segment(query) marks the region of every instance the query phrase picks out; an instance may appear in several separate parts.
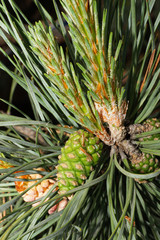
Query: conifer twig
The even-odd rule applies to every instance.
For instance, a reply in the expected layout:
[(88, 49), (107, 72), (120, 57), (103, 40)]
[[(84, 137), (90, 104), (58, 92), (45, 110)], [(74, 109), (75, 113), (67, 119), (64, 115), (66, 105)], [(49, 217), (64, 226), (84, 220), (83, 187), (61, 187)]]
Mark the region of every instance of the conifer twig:
[[(117, 61), (122, 42), (120, 41), (117, 47), (114, 58), (112, 55), (112, 49), (113, 33), (110, 34), (107, 57), (104, 48), (104, 33), (106, 17), (106, 13), (104, 9), (102, 27), (100, 27), (98, 17), (96, 1), (91, 2), (81, 1), (73, 1), (67, 0), (66, 2), (62, 1), (66, 13), (64, 16), (68, 22), (73, 43), (86, 64), (86, 68), (82, 63), (77, 64), (83, 73), (84, 83), (88, 89), (87, 99), (82, 90), (82, 85), (80, 82), (79, 78), (75, 73), (74, 67), (68, 60), (67, 54), (65, 57), (64, 51), (57, 44), (53, 36), (51, 29), (47, 33), (43, 26), (39, 21), (33, 29), (29, 27), (30, 33), (30, 41), (33, 51), (37, 54), (47, 70), (47, 76), (51, 82), (52, 89), (55, 93), (65, 105), (68, 110), (74, 115), (74, 120), (97, 136), (108, 145), (112, 145), (116, 142), (121, 141), (125, 135), (123, 124), (126, 114), (128, 106), (127, 102), (123, 98), (124, 90), (121, 86), (121, 79), (119, 75), (117, 75)], [(111, 134), (108, 133), (103, 126), (103, 122), (107, 123)]]
[(51, 87), (52, 89), (64, 104), (69, 111), (75, 116), (72, 118), (91, 132), (92, 132), (101, 138), (106, 144), (110, 145), (111, 140), (109, 135), (103, 126), (102, 122), (98, 115), (97, 116), (96, 110), (94, 105), (92, 105), (92, 110), (82, 90), (82, 87), (78, 78), (75, 72), (73, 65), (67, 60), (68, 58), (64, 53), (63, 49), (59, 47), (54, 38), (50, 28), (49, 33), (46, 32), (41, 22), (39, 22), (33, 29), (29, 28), (30, 32), (29, 36), (31, 44), (32, 49), (38, 56), (46, 69), (47, 73), (46, 74), (47, 78), (51, 81)]

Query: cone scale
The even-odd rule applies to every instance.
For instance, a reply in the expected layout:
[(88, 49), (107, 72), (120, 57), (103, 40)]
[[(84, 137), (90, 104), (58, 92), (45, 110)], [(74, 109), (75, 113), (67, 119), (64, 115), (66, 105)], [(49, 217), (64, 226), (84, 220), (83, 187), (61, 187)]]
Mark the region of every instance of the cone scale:
[(158, 157), (157, 159), (154, 155), (147, 153), (143, 153), (141, 158), (140, 159), (138, 158), (133, 161), (133, 158), (132, 160), (130, 166), (131, 164), (131, 168), (134, 172), (139, 173), (144, 173), (144, 174), (153, 172), (158, 169), (159, 163)]

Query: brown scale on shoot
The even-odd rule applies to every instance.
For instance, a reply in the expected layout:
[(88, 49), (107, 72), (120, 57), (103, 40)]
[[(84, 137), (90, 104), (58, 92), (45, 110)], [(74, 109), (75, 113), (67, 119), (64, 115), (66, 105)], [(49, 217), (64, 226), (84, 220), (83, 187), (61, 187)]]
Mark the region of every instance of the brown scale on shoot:
[(92, 48), (95, 55), (97, 54), (97, 48), (95, 42), (93, 40), (92, 44)]

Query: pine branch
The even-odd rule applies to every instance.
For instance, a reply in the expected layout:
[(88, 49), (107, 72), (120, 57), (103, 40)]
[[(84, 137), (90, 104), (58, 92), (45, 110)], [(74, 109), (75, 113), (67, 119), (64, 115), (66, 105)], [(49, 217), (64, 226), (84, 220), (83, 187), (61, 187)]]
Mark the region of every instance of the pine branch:
[(72, 64), (67, 62), (67, 56), (65, 56), (63, 49), (59, 47), (54, 38), (50, 28), (49, 33), (46, 32), (41, 22), (39, 22), (33, 29), (29, 27), (30, 33), (29, 38), (31, 43), (32, 49), (38, 56), (44, 65), (47, 72), (46, 76), (48, 77), (51, 82), (51, 88), (54, 92), (60, 99), (65, 105), (68, 110), (74, 115), (73, 119), (81, 125), (101, 138), (106, 144), (110, 145), (111, 140), (109, 135), (104, 128), (101, 120), (96, 113), (96, 109), (93, 103), (91, 108), (82, 90), (80, 82)]
[[(2, 37), (14, 53), (15, 57), (11, 58), (1, 49), (3, 53), (17, 70), (13, 72), (0, 62), (0, 67), (10, 75), (29, 95), (36, 120), (32, 120), (15, 106), (5, 100), (1, 100), (24, 117), (18, 117), (0, 113), (0, 169), (0, 197), (3, 203), (0, 207), (3, 214), (0, 224), (0, 234), (3, 239), (71, 239), (143, 239), (150, 240), (159, 239), (160, 192), (159, 167), (159, 160), (160, 152), (159, 143), (160, 123), (158, 119), (151, 119), (148, 123), (143, 123), (144, 119), (150, 117), (153, 112), (159, 105), (160, 96), (159, 91), (159, 50), (155, 50), (151, 56), (147, 70), (146, 63), (151, 50), (157, 43), (155, 37), (160, 21), (158, 14), (153, 25), (151, 21), (151, 11), (157, 1), (146, 2), (145, 0), (133, 2), (128, 1), (62, 0), (62, 4), (65, 10), (64, 17), (68, 20), (71, 42), (64, 36), (68, 49), (64, 50), (57, 43), (48, 22), (54, 22), (52, 18), (38, 1), (34, 1), (38, 7), (45, 22), (45, 26), (40, 22), (33, 27), (13, 1), (8, 0), (15, 14), (10, 15), (4, 0), (2, 0), (0, 6), (1, 27), (0, 32)], [(78, 154), (85, 154), (86, 163), (82, 166), (86, 169), (93, 170), (88, 164), (92, 159), (83, 148), (87, 140), (82, 134), (82, 145), (77, 152), (66, 152), (78, 143), (63, 146), (68, 138), (68, 134), (75, 132), (81, 126), (97, 135), (106, 145), (113, 145), (111, 149), (105, 146), (94, 170), (85, 184), (69, 190), (68, 194), (75, 194), (69, 199), (67, 193), (63, 195), (55, 192), (57, 181), (60, 149), (66, 154), (61, 170), (71, 163), (71, 159), (77, 161), (73, 172), (79, 175), (82, 167), (79, 163)], [(50, 183), (55, 183), (43, 197), (30, 202), (22, 201), (35, 197), (41, 184), (48, 179)], [(61, 30), (65, 36), (64, 28), (58, 8), (54, 0), (54, 5), (60, 22)], [(64, 203), (62, 212), (54, 212), (63, 197)], [(15, 191), (15, 181), (17, 186), (30, 186), (22, 192)], [(5, 31), (10, 34), (17, 42), (16, 46), (11, 42), (11, 38), (6, 36)], [(125, 68), (127, 83), (122, 83), (123, 67)], [(29, 130), (29, 138), (20, 130), (19, 126)], [(90, 152), (98, 147), (97, 141), (95, 146), (89, 145)], [(29, 33), (23, 23), (24, 19), (29, 25)], [(58, 121), (62, 126), (52, 124), (53, 120)], [(74, 125), (75, 129), (63, 125)], [(159, 117), (159, 110), (153, 114)], [(150, 31), (146, 31), (148, 22)], [(30, 133), (36, 133), (32, 139)], [(142, 123), (130, 125), (131, 122)], [(134, 51), (130, 54), (131, 45)], [(127, 111), (127, 123), (124, 123), (126, 116)], [(46, 146), (40, 140), (44, 139)], [(63, 182), (67, 181), (64, 175)], [(124, 100), (127, 95), (128, 101)], [(141, 18), (137, 17), (139, 12)]]
[[(114, 58), (112, 55), (112, 47), (113, 35), (111, 32), (109, 39), (107, 56), (106, 53), (104, 43), (106, 42), (104, 32), (106, 21), (107, 13), (104, 8), (103, 13), (102, 23), (99, 23), (97, 5), (96, 1), (89, 2), (87, 1), (62, 1), (66, 13), (64, 16), (69, 23), (70, 31), (69, 31), (72, 38), (73, 43), (83, 59), (85, 63), (85, 67), (79, 65), (83, 73), (84, 82), (88, 89), (91, 93), (95, 107), (99, 114), (103, 122), (107, 122), (109, 124), (109, 128), (111, 132), (111, 138), (115, 141), (122, 138), (122, 130), (118, 130), (123, 124), (126, 115), (127, 109), (127, 103), (123, 100), (124, 90), (121, 86), (121, 79), (119, 74), (118, 76), (117, 61), (122, 42), (120, 41), (116, 50)], [(120, 132), (116, 134), (117, 130)]]
[[(57, 86), (51, 89), (58, 95), (61, 100), (73, 114), (76, 118), (78, 123), (85, 127), (98, 136), (106, 135), (104, 138), (100, 137), (106, 144), (110, 145), (124, 137), (123, 134), (123, 122), (125, 118), (127, 110), (127, 103), (123, 100), (124, 90), (120, 86), (121, 79), (117, 75), (118, 70), (117, 69), (116, 63), (122, 42), (119, 42), (114, 58), (112, 55), (112, 35), (111, 33), (108, 48), (108, 56), (106, 56), (103, 50), (105, 46), (101, 46), (101, 42), (104, 42), (104, 35), (102, 31), (104, 28), (106, 15), (105, 10), (103, 20), (101, 34), (100, 32), (100, 28), (98, 20), (96, 2), (90, 5), (90, 9), (85, 8), (85, 4), (80, 1), (80, 5), (79, 6), (70, 2), (64, 7), (72, 20), (72, 22), (67, 18), (70, 28), (70, 32), (74, 45), (76, 40), (75, 46), (83, 58), (88, 70), (86, 70), (80, 63), (79, 66), (83, 72), (84, 82), (89, 91), (89, 94), (93, 100), (92, 107), (92, 111), (83, 94), (78, 78), (75, 74), (73, 65), (67, 63), (62, 48), (59, 49), (51, 31), (47, 34), (40, 23), (32, 30), (30, 27), (30, 41), (34, 51), (38, 55), (45, 66), (49, 75), (49, 79)], [(111, 133), (111, 138), (102, 127), (102, 122), (107, 122)], [(88, 118), (93, 124), (89, 126), (86, 121), (83, 121), (84, 116)], [(74, 24), (78, 24), (79, 28), (78, 31)], [(98, 111), (99, 117), (97, 118), (96, 111)], [(73, 5), (77, 6), (75, 10)]]

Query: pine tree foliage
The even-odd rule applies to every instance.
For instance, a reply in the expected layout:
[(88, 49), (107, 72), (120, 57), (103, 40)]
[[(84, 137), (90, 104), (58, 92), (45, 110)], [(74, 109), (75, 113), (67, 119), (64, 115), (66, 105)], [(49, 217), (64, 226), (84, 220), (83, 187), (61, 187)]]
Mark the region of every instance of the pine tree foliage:
[[(160, 74), (160, 47), (158, 43), (160, 19), (160, 13), (154, 13), (158, 0), (144, 1), (146, 0), (134, 1), (124, 0), (120, 1), (72, 0), (60, 0), (64, 11), (60, 13), (57, 3), (53, 0), (53, 6), (57, 14), (58, 24), (53, 19), (38, 0), (34, 0), (43, 20), (32, 25), (13, 0), (8, 1), (12, 9), (12, 14), (8, 9), (5, 1), (1, 0), (0, 7), (0, 35), (14, 54), (11, 58), (2, 48), (0, 49), (13, 66), (14, 71), (10, 69), (0, 61), (0, 67), (13, 79), (10, 94), (10, 100), (12, 99), (17, 85), (21, 86), (28, 94), (34, 115), (33, 119), (13, 105), (11, 101), (1, 100), (8, 105), (7, 113), (0, 113), (0, 232), (1, 240), (52, 239), (120, 239), (124, 240), (145, 239), (160, 239), (160, 180), (159, 176), (160, 144), (159, 110), (160, 106)], [(104, 146), (99, 161), (85, 182), (63, 194), (59, 194), (56, 183), (58, 158), (69, 136), (80, 128), (92, 133), (102, 141)], [(27, 192), (49, 180), (55, 182), (46, 193), (33, 201), (24, 201)], [(143, 172), (133, 169), (133, 165), (141, 164), (142, 159), (144, 168), (155, 161), (157, 165), (150, 171)], [(60, 31), (65, 41), (65, 47), (60, 45), (53, 33), (53, 25)], [(54, 210), (64, 200), (66, 196), (73, 196), (62, 211)], [(29, 183), (30, 187), (18, 193), (14, 185), (24, 186)], [(64, 18), (70, 28), (67, 33), (64, 24)], [(12, 116), (12, 109), (16, 110), (19, 116)], [(25, 176), (37, 176), (36, 180)]]
[[(76, 74), (73, 65), (69, 63), (67, 67), (66, 58), (62, 49), (56, 44), (51, 28), (50, 27), (49, 34), (44, 30), (42, 23), (38, 23), (34, 30), (30, 28), (30, 36), (32, 48), (38, 55), (45, 66), (49, 75), (49, 79), (55, 84), (57, 88), (53, 87), (53, 91), (58, 95), (61, 100), (74, 115), (78, 123), (97, 135), (107, 144), (111, 144), (112, 140), (104, 128), (102, 122), (108, 122), (110, 129), (114, 125), (119, 128), (126, 116), (127, 104), (123, 99), (124, 89), (120, 87), (121, 85), (121, 76), (117, 76), (119, 72), (117, 68), (116, 63), (122, 42), (120, 40), (114, 57), (112, 55), (112, 40), (113, 34), (111, 33), (109, 37), (108, 50), (107, 54), (104, 45), (104, 35), (106, 19), (106, 14), (105, 10), (104, 13), (101, 30), (98, 21), (96, 1), (89, 8), (89, 3), (84, 4), (80, 1), (80, 7), (75, 9), (71, 2), (67, 3), (69, 9), (65, 6), (64, 8), (72, 20), (72, 23), (66, 16), (66, 19), (69, 24), (71, 36), (76, 49), (77, 49), (83, 61), (83, 65), (78, 63), (79, 68), (82, 70), (82, 74), (84, 78), (84, 83), (87, 87), (86, 95), (88, 99), (83, 95), (80, 80)], [(102, 115), (102, 119), (98, 116), (98, 112)], [(88, 25), (92, 22), (92, 26)], [(88, 101), (90, 102), (90, 106), (88, 105)]]

